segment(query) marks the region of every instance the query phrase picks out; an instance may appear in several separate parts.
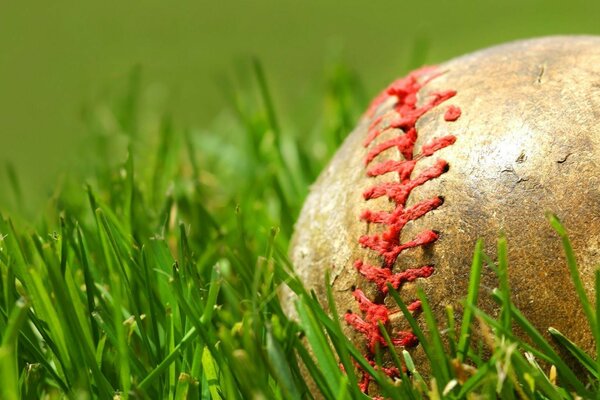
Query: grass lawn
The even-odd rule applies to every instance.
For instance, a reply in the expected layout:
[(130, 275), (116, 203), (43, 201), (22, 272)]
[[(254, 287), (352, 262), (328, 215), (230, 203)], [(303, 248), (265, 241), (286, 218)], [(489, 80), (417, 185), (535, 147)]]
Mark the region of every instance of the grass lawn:
[[(407, 352), (399, 350), (392, 357), (402, 376), (394, 382), (367, 362), (343, 334), (336, 309), (323, 309), (294, 276), (286, 254), (295, 219), (310, 185), (362, 113), (368, 101), (356, 76), (342, 65), (333, 66), (323, 83), (322, 114), (308, 131), (295, 129), (294, 115), (278, 115), (261, 65), (253, 62), (239, 83), (226, 90), (232, 110), (223, 114), (205, 131), (186, 129), (159, 112), (146, 108), (146, 94), (136, 71), (132, 72), (131, 85), (120, 94), (86, 110), (90, 136), (81, 152), (81, 162), (62, 177), (44, 210), (24, 211), (18, 173), (9, 168), (10, 186), (2, 189), (7, 203), (0, 219), (0, 399), (110, 398), (155, 399), (299, 399), (304, 398), (357, 399), (369, 398), (359, 391), (355, 362), (372, 374), (386, 399), (444, 398), (561, 399), (598, 397), (600, 365), (596, 354), (587, 355), (556, 331), (550, 333), (574, 355), (568, 365), (511, 303), (507, 276), (506, 239), (499, 238), (497, 255), (483, 255), (481, 243), (475, 248), (469, 294), (463, 306), (448, 310), (449, 331), (440, 333), (431, 317), (426, 333), (412, 326), (434, 367), (432, 376), (422, 377)], [(494, 268), (500, 285), (493, 293), (502, 310), (495, 319), (476, 309), (481, 268)], [(278, 290), (285, 284), (298, 294), (298, 321), (290, 321), (279, 303)], [(599, 299), (588, 299), (580, 288), (580, 299), (596, 338), (600, 335), (597, 312)], [(548, 221), (562, 239), (573, 279), (579, 279), (567, 236), (559, 221), (549, 214)], [(516, 325), (530, 336), (528, 343), (512, 335)], [(392, 288), (392, 294), (410, 321), (411, 315)], [(469, 340), (474, 329), (483, 340)], [(432, 315), (424, 300), (424, 316)], [(314, 381), (309, 391), (306, 374)]]

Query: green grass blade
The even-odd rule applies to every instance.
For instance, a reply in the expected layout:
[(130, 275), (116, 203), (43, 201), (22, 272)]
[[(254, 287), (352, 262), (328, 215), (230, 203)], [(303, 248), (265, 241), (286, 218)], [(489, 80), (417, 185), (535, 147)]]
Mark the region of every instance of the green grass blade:
[[(124, 307), (124, 300), (123, 295), (122, 282), (127, 281), (127, 277), (124, 271), (122, 258), (120, 256), (115, 234), (105, 215), (99, 208), (95, 214), (100, 222), (100, 232), (102, 239), (106, 244), (105, 251), (106, 260), (109, 267), (109, 278), (111, 283), (112, 295), (112, 321), (115, 331), (119, 370), (120, 384), (121, 393), (125, 400), (128, 398), (131, 384), (131, 367), (129, 350), (127, 342), (127, 334), (122, 311)], [(118, 264), (121, 268), (117, 268), (114, 264)]]
[(600, 339), (595, 312), (586, 293), (582, 282), (574, 252), (566, 231), (564, 227), (555, 215), (549, 213), (547, 216), (553, 229), (558, 233), (562, 241), (564, 251), (566, 256), (568, 269), (578, 297), (587, 318), (587, 321), (597, 343)]
[(301, 399), (300, 393), (294, 382), (291, 370), (284, 353), (283, 350), (279, 344), (275, 339), (271, 331), (267, 329), (266, 348), (268, 358), (272, 373), (280, 385), (281, 389), (284, 391), (286, 399)]
[(26, 320), (27, 312), (29, 307), (23, 299), (19, 299), (13, 308), (5, 329), (1, 336), (2, 340), (0, 347), (0, 393), (3, 399), (10, 400), (16, 400), (20, 398), (18, 362), (17, 344), (19, 336), (19, 331)]
[(320, 325), (309, 307), (306, 301), (301, 299), (297, 304), (297, 310), (308, 341), (311, 345), (313, 352), (327, 383), (327, 392), (336, 393), (340, 391), (339, 387), (340, 383), (338, 379), (340, 372), (339, 367), (331, 350), (328, 344), (328, 340)]
[(422, 288), (418, 288), (418, 297), (422, 304), (422, 310), (426, 323), (430, 339), (431, 347), (431, 353), (434, 357), (430, 361), (435, 367), (434, 375), (436, 376), (440, 391), (443, 390), (444, 386), (450, 381), (452, 374), (450, 370), (449, 361), (438, 327), (438, 323), (435, 319), (427, 298)]
[(499, 284), (500, 294), (502, 298), (501, 314), (500, 318), (502, 322), (505, 331), (512, 332), (512, 323), (510, 309), (511, 293), (508, 272), (508, 254), (506, 237), (502, 235), (499, 239), (497, 244), (498, 258), (498, 267), (497, 272)]
[(211, 353), (206, 346), (205, 346), (202, 352), (202, 358), (203, 374), (206, 380), (208, 387), (209, 392), (211, 396), (212, 400), (221, 400), (222, 398), (219, 388), (220, 387), (218, 374), (214, 359), (211, 355)]
[(151, 384), (154, 381), (170, 367), (176, 360), (180, 355), (180, 351), (192, 342), (199, 334), (195, 327), (192, 327), (186, 334), (183, 338), (172, 350), (168, 356), (157, 365), (137, 386), (139, 389), (144, 390), (148, 388)]
[[(514, 337), (507, 332), (502, 332), (502, 326), (488, 316), (482, 313), (477, 314), (484, 319), (486, 323), (506, 335), (508, 339), (514, 342), (519, 342), (522, 347), (533, 353), (537, 356), (556, 366), (559, 374), (566, 384), (574, 388), (579, 393), (589, 396), (589, 392), (579, 378), (567, 364), (556, 352), (539, 331), (524, 317), (522, 313), (511, 304), (510, 310), (512, 315), (513, 320), (524, 332), (530, 339), (533, 344), (532, 346)], [(499, 296), (494, 296), (494, 299), (500, 302)]]
[(467, 298), (465, 304), (465, 309), (460, 332), (457, 357), (459, 362), (463, 362), (467, 354), (470, 340), (473, 316), (473, 309), (476, 305), (479, 292), (479, 284), (481, 276), (482, 262), (483, 242), (482, 240), (478, 240), (475, 247), (471, 269)]
[[(334, 339), (332, 341), (335, 348), (346, 373), (347, 379), (350, 385), (352, 393), (348, 395), (358, 396), (358, 381), (347, 349), (343, 344)], [(344, 336), (340, 325), (339, 316), (333, 294), (331, 285), (327, 284), (330, 282), (329, 270), (325, 275), (325, 282), (327, 298), (331, 316), (332, 316), (335, 337), (340, 337)]]
[(586, 353), (574, 343), (562, 334), (561, 332), (554, 328), (550, 327), (548, 331), (552, 336), (559, 344), (570, 352), (574, 357), (588, 372), (594, 376), (594, 378), (598, 379), (598, 373), (596, 367), (597, 365), (595, 360), (594, 360)]
[(435, 359), (435, 355), (432, 352), (432, 348), (431, 343), (422, 330), (409, 310), (404, 302), (400, 297), (399, 293), (389, 283), (388, 286), (389, 293), (392, 297), (401, 310), (405, 318), (409, 324), (412, 332), (417, 336), (420, 345), (423, 346), (423, 349), (427, 355), (428, 359), (433, 361)]
[(179, 376), (175, 392), (174, 400), (185, 400), (189, 398), (190, 387), (192, 383), (192, 379), (191, 379), (190, 375), (182, 372)]
[(254, 59), (252, 64), (253, 66), (255, 76), (258, 83), (259, 88), (264, 107), (266, 112), (268, 121), (270, 126), (274, 133), (276, 138), (276, 147), (279, 148), (279, 141), (280, 131), (279, 124), (277, 120), (274, 106), (269, 89), (268, 88), (266, 77), (262, 66), (260, 62), (256, 59)]

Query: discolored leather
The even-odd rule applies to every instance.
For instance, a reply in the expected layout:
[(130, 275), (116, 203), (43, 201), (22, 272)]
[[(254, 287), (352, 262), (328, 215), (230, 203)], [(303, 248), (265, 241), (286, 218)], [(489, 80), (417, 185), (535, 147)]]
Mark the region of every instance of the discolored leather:
[[(571, 282), (560, 241), (545, 217), (546, 210), (556, 213), (568, 229), (586, 290), (593, 296), (593, 272), (600, 264), (600, 37), (553, 37), (515, 42), (473, 53), (438, 65), (442, 74), (425, 85), (419, 93), (420, 100), (437, 91), (452, 89), (458, 93), (444, 104), (460, 106), (463, 115), (451, 124), (443, 119), (445, 107), (434, 108), (417, 121), (418, 147), (434, 138), (450, 134), (457, 136), (456, 142), (418, 163), (413, 176), (442, 158), (449, 163), (449, 171), (415, 189), (410, 196), (407, 206), (435, 196), (443, 196), (445, 200), (441, 207), (408, 224), (402, 232), (402, 242), (410, 240), (427, 228), (441, 233), (439, 239), (430, 246), (408, 250), (401, 255), (394, 266), (394, 272), (427, 264), (435, 265), (433, 276), (402, 285), (400, 292), (406, 302), (416, 298), (415, 285), (423, 288), (438, 320), (445, 321), (445, 307), (452, 304), (457, 310), (466, 294), (473, 251), (477, 238), (484, 238), (487, 254), (495, 258), (496, 240), (502, 231), (507, 236), (509, 249), (509, 273), (513, 300), (529, 320), (542, 332), (553, 326), (585, 349), (592, 351), (594, 344)], [(393, 173), (370, 179), (365, 174), (364, 158), (367, 151), (363, 145), (371, 119), (365, 117), (348, 137), (313, 187), (297, 222), (290, 252), (297, 273), (307, 285), (315, 290), (325, 304), (324, 270), (330, 269), (332, 287), (339, 312), (359, 312), (351, 287), (360, 286), (372, 299), (378, 295), (375, 286), (359, 275), (353, 265), (356, 260), (368, 257), (375, 262), (376, 258), (358, 244), (358, 238), (371, 228), (357, 218), (367, 205), (361, 193), (376, 182), (397, 179)], [(498, 311), (488, 292), (498, 284), (490, 267), (484, 267), (480, 307), (493, 314)], [(386, 197), (369, 201), (368, 209), (392, 209)], [(347, 325), (344, 330), (360, 348), (364, 348), (363, 336)], [(418, 366), (424, 364), (424, 355), (420, 347), (410, 350)], [(398, 151), (392, 148), (383, 153), (380, 158), (401, 159)], [(406, 329), (401, 318), (395, 318), (389, 330)], [(380, 106), (377, 115), (382, 115), (393, 106), (389, 101)], [(285, 295), (284, 301), (292, 314), (292, 296)], [(397, 130), (386, 134), (403, 134)]]

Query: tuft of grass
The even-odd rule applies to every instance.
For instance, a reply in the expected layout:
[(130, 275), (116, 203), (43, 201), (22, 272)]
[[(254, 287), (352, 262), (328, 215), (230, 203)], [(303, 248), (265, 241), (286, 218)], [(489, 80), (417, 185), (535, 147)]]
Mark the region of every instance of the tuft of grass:
[[(419, 339), (430, 363), (426, 376), (403, 349), (394, 349), (386, 329), (380, 328), (390, 348), (389, 361), (402, 372), (394, 382), (366, 360), (346, 335), (330, 290), (325, 310), (315, 295), (304, 288), (286, 257), (288, 242), (307, 189), (358, 118), (367, 101), (356, 75), (339, 63), (329, 70), (323, 89), (322, 114), (312, 128), (303, 132), (277, 111), (277, 96), (272, 92), (262, 65), (255, 61), (236, 78), (244, 84), (225, 91), (233, 107), (204, 132), (179, 126), (167, 116), (144, 112), (144, 91), (139, 68), (135, 70), (124, 93), (86, 110), (90, 145), (82, 151), (82, 161), (64, 179), (37, 220), (30, 220), (15, 210), (0, 217), (0, 397), (8, 399), (110, 398), (129, 399), (367, 399), (358, 386), (362, 370), (371, 375), (386, 399), (488, 398), (562, 399), (595, 397), (599, 387), (600, 366), (598, 354), (587, 354), (554, 328), (548, 331), (582, 366), (577, 372), (559, 356), (552, 344), (526, 320), (512, 302), (508, 278), (507, 238), (499, 238), (496, 262), (483, 253), (482, 241), (475, 246), (468, 293), (462, 307), (449, 307), (443, 332), (421, 290), (425, 327), (420, 328), (393, 287), (388, 289)], [(563, 243), (568, 267), (594, 336), (599, 338), (600, 277), (597, 273), (595, 303), (585, 293), (566, 231), (556, 217), (547, 216)], [(493, 294), (502, 310), (496, 319), (477, 308), (480, 276), (486, 266), (497, 272), (498, 287)], [(278, 294), (285, 284), (298, 296), (296, 321), (283, 312)], [(7, 168), (13, 197), (20, 204), (22, 195), (14, 169)], [(514, 336), (512, 326), (519, 326), (529, 340)]]

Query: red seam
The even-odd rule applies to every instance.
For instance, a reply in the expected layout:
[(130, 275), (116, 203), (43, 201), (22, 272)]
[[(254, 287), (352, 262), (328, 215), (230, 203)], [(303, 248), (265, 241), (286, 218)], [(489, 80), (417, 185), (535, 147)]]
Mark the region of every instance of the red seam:
[[(418, 162), (455, 143), (457, 137), (450, 135), (435, 138), (421, 147), (418, 153), (414, 149), (418, 136), (417, 122), (426, 113), (456, 95), (454, 90), (439, 91), (432, 93), (418, 105), (418, 93), (428, 83), (442, 74), (433, 67), (425, 67), (395, 81), (372, 102), (366, 113), (367, 118), (374, 118), (368, 129), (364, 145), (368, 149), (365, 159), (367, 177), (375, 177), (396, 172), (398, 180), (379, 183), (363, 191), (363, 198), (367, 201), (385, 196), (395, 205), (393, 211), (374, 211), (366, 208), (358, 218), (368, 224), (376, 224), (383, 227), (380, 233), (363, 235), (357, 239), (363, 248), (374, 251), (380, 258), (380, 266), (372, 265), (357, 259), (354, 266), (365, 279), (373, 283), (382, 295), (378, 304), (369, 299), (361, 289), (357, 288), (353, 292), (362, 316), (348, 311), (345, 316), (345, 321), (364, 336), (367, 349), (365, 356), (369, 363), (393, 378), (399, 377), (399, 371), (395, 368), (376, 367), (375, 361), (376, 347), (388, 347), (379, 327), (379, 323), (389, 329), (390, 315), (399, 311), (391, 311), (385, 303), (388, 292), (388, 284), (398, 290), (405, 283), (421, 278), (429, 278), (434, 272), (434, 265), (406, 269), (398, 273), (391, 272), (400, 255), (407, 249), (433, 244), (439, 237), (439, 233), (433, 230), (426, 230), (417, 234), (413, 239), (403, 243), (400, 240), (403, 229), (409, 222), (419, 219), (443, 204), (443, 197), (439, 196), (421, 201), (406, 209), (406, 204), (412, 191), (447, 172), (449, 164), (440, 158), (413, 178), (412, 174)], [(391, 339), (393, 346), (410, 347), (418, 346), (418, 340), (412, 331), (400, 331)], [(402, 154), (402, 160), (390, 160), (374, 163), (380, 154), (394, 147)], [(461, 115), (461, 108), (451, 104), (444, 113), (444, 120), (449, 122), (456, 121)], [(375, 118), (378, 108), (391, 98), (396, 99), (392, 110)], [(393, 129), (401, 131), (399, 135), (376, 144), (372, 143), (384, 133)], [(361, 390), (366, 394), (372, 377), (362, 370), (362, 378), (359, 384)], [(408, 309), (413, 313), (420, 312), (421, 302), (417, 300), (408, 305)]]
[(461, 113), (461, 109), (458, 106), (450, 105), (444, 116), (445, 121), (455, 121), (460, 117)]

